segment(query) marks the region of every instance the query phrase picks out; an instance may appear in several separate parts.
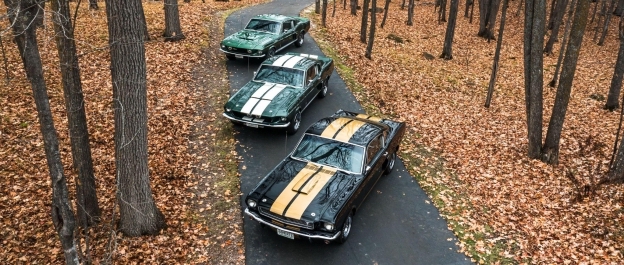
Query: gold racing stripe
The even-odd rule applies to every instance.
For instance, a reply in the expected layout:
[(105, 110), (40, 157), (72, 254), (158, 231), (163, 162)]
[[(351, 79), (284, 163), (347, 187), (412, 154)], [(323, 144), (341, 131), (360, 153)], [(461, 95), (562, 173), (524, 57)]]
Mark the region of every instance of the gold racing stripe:
[(336, 173), (336, 169), (328, 168), (324, 168), (314, 176), (314, 179), (310, 180), (304, 188), (305, 190), (309, 185), (310, 187), (307, 193), (299, 193), (290, 206), (284, 216), (291, 218), (299, 220), (307, 208), (310, 204), (331, 178)]
[(282, 215), (287, 206), (289, 205), (292, 200), (298, 193), (292, 189), (294, 186), (301, 181), (305, 182), (305, 181), (317, 171), (318, 171), (320, 167), (312, 163), (308, 163), (291, 181), (280, 194), (272, 205), (270, 211), (277, 214)]
[(347, 122), (351, 121), (351, 119), (342, 118), (338, 118), (328, 125), (323, 131), (321, 135), (323, 137), (329, 138), (333, 138), (337, 131), (344, 126)]
[(378, 117), (371, 116), (364, 114), (358, 114), (357, 117), (360, 118), (371, 120), (376, 122), (380, 122), (382, 119)]
[(367, 123), (359, 120), (353, 120), (353, 121), (345, 125), (338, 133), (338, 134), (333, 138), (339, 141), (348, 142), (353, 135), (354, 135), (356, 131), (364, 125)]

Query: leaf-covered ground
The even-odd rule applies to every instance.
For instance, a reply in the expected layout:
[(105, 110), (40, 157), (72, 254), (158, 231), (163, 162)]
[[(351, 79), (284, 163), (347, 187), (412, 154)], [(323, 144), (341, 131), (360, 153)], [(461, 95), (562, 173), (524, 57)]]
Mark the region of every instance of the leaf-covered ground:
[[(338, 67), (360, 101), (372, 112), (379, 112), (408, 122), (409, 132), (402, 146), (401, 158), (450, 223), (449, 227), (459, 236), (461, 249), (479, 263), (596, 264), (619, 264), (623, 263), (624, 232), (623, 185), (607, 185), (593, 191), (593, 185), (605, 176), (618, 125), (619, 111), (611, 112), (603, 110), (612, 75), (618, 47), (616, 27), (619, 18), (614, 17), (604, 46), (597, 46), (592, 40), (595, 23), (589, 25), (582, 48), (562, 136), (559, 165), (553, 167), (527, 157), (527, 135), (524, 96), (523, 63), (523, 11), (518, 12), (518, 1), (510, 1), (497, 81), (491, 108), (484, 107), (496, 43), (478, 37), (478, 7), (472, 25), (463, 15), (465, 2), (461, 1), (453, 48), (453, 60), (447, 61), (438, 58), (442, 51), (446, 23), (438, 23), (433, 1), (416, 1), (414, 26), (406, 26), (407, 10), (400, 10), (401, 1), (392, 1), (384, 29), (377, 28), (372, 61), (364, 57), (366, 45), (359, 41), (361, 9), (357, 17), (349, 15), (349, 5), (344, 11), (339, 0), (334, 18), (330, 4), (326, 28), (320, 27), (320, 17), (306, 12), (316, 20), (312, 34), (327, 53), (339, 60), (343, 65)], [(545, 86), (544, 91), (544, 136), (547, 129), (556, 89)], [(553, 75), (557, 58), (549, 55), (544, 62), (544, 83), (548, 83)], [(377, 1), (380, 9), (385, 1)], [(557, 42), (554, 54), (560, 49)], [(376, 21), (381, 22), (382, 12)]]
[[(88, 241), (90, 256), (94, 263), (143, 264), (201, 263), (206, 264), (244, 264), (244, 252), (236, 158), (230, 125), (220, 117), (221, 106), (230, 94), (223, 55), (218, 51), (218, 43), (223, 37), (223, 22), (228, 10), (262, 2), (257, 0), (227, 2), (203, 1), (180, 2), (180, 17), (185, 40), (175, 43), (163, 42), (164, 14), (162, 1), (143, 1), (149, 34), (152, 40), (146, 43), (149, 126), (149, 159), (151, 183), (157, 205), (166, 217), (168, 226), (159, 236), (128, 238), (115, 231), (114, 216), (119, 214), (115, 207), (115, 190), (112, 91), (107, 45), (108, 37), (104, 2), (100, 1), (100, 11), (90, 11), (84, 0), (80, 7), (75, 25), (83, 88), (94, 163), (98, 197), (103, 214), (101, 223), (89, 229)], [(61, 247), (50, 218), (51, 193), (50, 182), (32, 93), (9, 29), (2, 33), (2, 43), (7, 56), (7, 64), (0, 63), (4, 78), (6, 68), (10, 80), (3, 79), (0, 91), (0, 237), (2, 264), (59, 264), (64, 262)], [(58, 62), (49, 13), (46, 13), (46, 26), (38, 31), (39, 41), (45, 77), (69, 187), (72, 191), (77, 174), (72, 171), (70, 148)], [(85, 236), (81, 234), (79, 239), (85, 254)], [(4, 29), (8, 29), (7, 17), (0, 20)]]

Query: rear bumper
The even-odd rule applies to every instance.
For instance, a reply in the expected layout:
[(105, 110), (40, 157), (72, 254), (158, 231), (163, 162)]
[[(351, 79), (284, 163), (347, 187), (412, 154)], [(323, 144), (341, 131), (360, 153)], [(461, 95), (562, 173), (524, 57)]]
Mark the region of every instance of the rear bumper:
[(244, 124), (251, 127), (256, 127), (261, 128), (265, 127), (274, 128), (285, 128), (289, 126), (291, 122), (288, 122), (284, 124), (279, 124), (263, 122), (259, 122), (252, 120), (241, 119), (230, 115), (227, 113), (223, 113), (223, 116), (235, 122), (243, 123)]
[(298, 236), (303, 237), (314, 239), (319, 239), (332, 241), (337, 239), (341, 235), (341, 230), (333, 234), (327, 232), (317, 231), (296, 231), (288, 229), (285, 229), (266, 220), (261, 216), (257, 213), (253, 212), (246, 208), (244, 212), (249, 216), (260, 223), (271, 227), (276, 229), (285, 230), (293, 234)]

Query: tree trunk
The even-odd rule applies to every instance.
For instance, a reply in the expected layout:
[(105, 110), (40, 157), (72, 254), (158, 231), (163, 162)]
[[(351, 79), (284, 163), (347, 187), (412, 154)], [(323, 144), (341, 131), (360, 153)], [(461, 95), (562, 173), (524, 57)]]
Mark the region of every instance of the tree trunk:
[(401, 5), (401, 9), (402, 11), (405, 7), (406, 0), (403, 0)]
[(358, 0), (351, 0), (350, 3), (351, 11), (351, 15), (357, 15), (357, 10)]
[[(598, 20), (595, 27), (594, 28), (594, 32), (593, 41), (597, 41), (600, 25), (604, 24), (602, 19), (605, 15), (606, 11), (606, 0), (601, 0), (600, 11), (598, 15)], [(596, 8), (598, 8), (598, 3), (596, 3)]]
[(323, 0), (322, 7), (322, 12), (321, 10), (322, 18), (322, 26), (325, 27), (326, 27), (327, 8), (327, 0)]
[(488, 91), (486, 99), (485, 108), (489, 108), (493, 94), (495, 82), (497, 77), (497, 73), (499, 68), (499, 64), (500, 52), (502, 44), (504, 28), (505, 24), (507, 8), (508, 8), (508, 0), (503, 0), (503, 4), (501, 18), (500, 26), (498, 35), (497, 44), (493, 61), (492, 72), (489, 84)]
[(500, 2), (500, 0), (483, 0), (479, 2), (480, 20), (478, 36), (485, 38), (489, 40), (494, 38), (493, 32), (493, 28), (495, 25), (496, 20), (496, 16)]
[(567, 4), (567, 0), (560, 0), (556, 2), (557, 7), (553, 8), (554, 12), (554, 16), (550, 18), (552, 25), (552, 30), (546, 45), (544, 49), (544, 53), (548, 55), (552, 54), (553, 47), (558, 38), (558, 33), (566, 8)]
[(553, 79), (549, 82), (549, 86), (551, 87), (555, 87), (559, 78), (559, 73), (564, 53), (565, 55), (565, 50), (566, 44), (568, 41), (569, 34), (571, 21), (575, 6), (576, 6), (576, 0), (572, 0), (569, 7), (566, 21), (564, 30), (564, 34), (563, 39), (561, 43), (561, 47), (555, 69), (555, 73), (553, 75)]
[(525, 9), (524, 38), (525, 99), (526, 103), (528, 138), (528, 156), (533, 159), (540, 159), (542, 137), (543, 93), (543, 43), (545, 23), (545, 0), (526, 0)]
[(390, 2), (392, 1), (390, 0), (386, 0), (384, 8), (384, 14), (381, 25), (379, 26), (382, 28), (384, 28), (388, 12)]
[(89, 9), (92, 10), (99, 10), (99, 8), (97, 0), (89, 0)]
[(74, 39), (73, 26), (70, 20), (70, 15), (69, 2), (66, 0), (52, 0), (51, 5), (54, 23), (55, 37), (59, 58), (69, 129), (73, 162), (73, 165), (78, 174), (78, 181), (76, 181), (78, 223), (84, 228), (99, 221), (100, 213), (96, 192), (96, 188), (91, 151), (89, 144), (89, 136), (82, 89), (79, 63)]
[(117, 198), (120, 210), (119, 229), (127, 236), (154, 235), (166, 226), (164, 216), (156, 206), (152, 194), (149, 177), (147, 139), (147, 106), (146, 65), (144, 41), (144, 21), (142, 17), (143, 12), (140, 0), (109, 0), (106, 5), (106, 9), (109, 20), (108, 24), (114, 109), (115, 127), (115, 155), (117, 178)]
[[(497, 15), (501, 0), (492, 0), (489, 13), (490, 15), (488, 20), (486, 33), (485, 37), (489, 39), (488, 40), (494, 39), (494, 29), (497, 17)], [(488, 37), (487, 33), (488, 34), (490, 35)]]
[(550, 4), (551, 11), (548, 19), (547, 26), (547, 30), (551, 30), (553, 29), (554, 23), (553, 19), (554, 19), (556, 15), (558, 10), (557, 9), (558, 6), (560, 1), (555, 0), (551, 0), (551, 6)]
[(606, 13), (606, 16), (602, 32), (601, 36), (597, 44), (597, 45), (602, 46), (604, 43), (605, 38), (608, 30), (608, 26), (613, 12), (611, 11), (614, 10), (615, 0), (611, 0), (608, 9)]
[(34, 23), (39, 7), (36, 1), (19, 0), (4, 0), (10, 22), (27, 77), (31, 85), (44, 144), (44, 148), (52, 186), (52, 197), (51, 212), (52, 220), (62, 246), (66, 264), (79, 264), (79, 260), (74, 235), (75, 223), (74, 214), (72, 209), (61, 159), (57, 134), (54, 125), (43, 73), (43, 67), (37, 43), (36, 30)]
[(612, 111), (619, 108), (619, 99), (624, 73), (624, 24), (620, 19), (619, 34), (619, 39), (620, 43), (619, 50), (611, 83), (605, 107), (604, 108), (608, 110)]
[(407, 23), (405, 23), (409, 26), (412, 26), (413, 24), (414, 6), (415, 6), (414, 1), (415, 0), (409, 0), (408, 7), (408, 16)]
[(622, 16), (622, 12), (624, 11), (624, 0), (618, 0), (618, 3), (615, 10), (614, 10), (613, 14), (617, 16)]
[(367, 43), (366, 36), (368, 20), (368, 13), (369, 8), (370, 0), (364, 0), (363, 6), (362, 9), (361, 31), (360, 32), (360, 41), (363, 43)]
[(468, 18), (469, 16), (469, 12), (470, 6), (474, 5), (474, 1), (472, 0), (467, 0), (466, 3), (465, 8), (464, 17)]
[(446, 7), (447, 1), (445, 0), (439, 0), (440, 7), (439, 12), (438, 22), (439, 24), (441, 23), (446, 22)]
[(560, 81), (558, 86), (553, 109), (547, 132), (544, 146), (542, 150), (543, 152), (542, 160), (549, 164), (558, 164), (559, 146), (563, 125), (570, 97), (572, 85), (583, 37), (588, 19), (589, 5), (589, 0), (579, 0), (575, 9), (570, 35), (570, 39), (567, 45), (566, 52), (563, 63)]
[(320, 14), (320, 12), (321, 6), (320, 8), (321, 3), (320, 1), (322, 0), (315, 0), (315, 12), (316, 14)]
[(376, 0), (372, 0), (372, 4), (371, 21), (370, 31), (368, 40), (367, 49), (366, 47), (365, 57), (369, 59), (372, 59), (372, 50), (375, 36), (376, 26)]
[(173, 42), (181, 40), (185, 38), (182, 32), (180, 22), (179, 16), (178, 1), (176, 0), (164, 0), (165, 25), (165, 30), (163, 35), (166, 41), (171, 41)]
[(334, 0), (333, 3), (332, 13), (332, 17), (335, 17), (336, 7), (336, 0)]
[(450, 60), (453, 58), (452, 53), (452, 46), (456, 24), (458, 9), (459, 0), (451, 0), (450, 7), (449, 16), (449, 20), (447, 26), (443, 48), (442, 55), (441, 53), (440, 57), (446, 60)]

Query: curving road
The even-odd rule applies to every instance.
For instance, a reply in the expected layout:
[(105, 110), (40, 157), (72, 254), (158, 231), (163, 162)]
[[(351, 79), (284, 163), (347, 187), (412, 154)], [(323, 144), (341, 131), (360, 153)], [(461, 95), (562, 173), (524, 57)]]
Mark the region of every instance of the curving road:
[[(357, 264), (472, 264), (465, 255), (457, 252), (456, 237), (448, 230), (445, 220), (441, 218), (436, 208), (428, 202), (429, 198), (405, 169), (402, 162), (398, 161), (394, 172), (380, 180), (354, 218), (353, 229), (348, 241), (342, 245), (336, 244), (310, 243), (305, 240), (290, 240), (279, 236), (270, 229), (264, 229), (256, 222), (245, 217), (244, 226), (246, 257), (246, 264), (338, 264), (342, 265)], [(330, 79), (328, 96), (322, 99), (317, 99), (303, 113), (301, 129), (296, 135), (289, 136), (283, 131), (267, 129), (256, 129), (239, 126), (236, 127), (239, 132), (236, 137), (239, 142), (237, 150), (242, 160), (239, 166), (241, 177), (241, 192), (246, 194), (275, 166), (292, 150), (307, 127), (316, 120), (330, 115), (339, 109), (363, 112), (361, 107), (335, 70)], [(310, 0), (276, 0), (272, 2), (240, 10), (230, 15), (225, 21), (225, 36), (229, 35), (243, 28), (252, 16), (259, 14), (274, 13), (297, 16), (303, 8), (314, 2)], [(227, 62), (232, 93), (250, 80), (260, 61), (256, 60), (236, 60)], [(313, 54), (323, 54), (315, 43), (307, 33), (303, 47), (297, 48), (293, 46), (279, 52), (284, 53), (289, 51)]]

